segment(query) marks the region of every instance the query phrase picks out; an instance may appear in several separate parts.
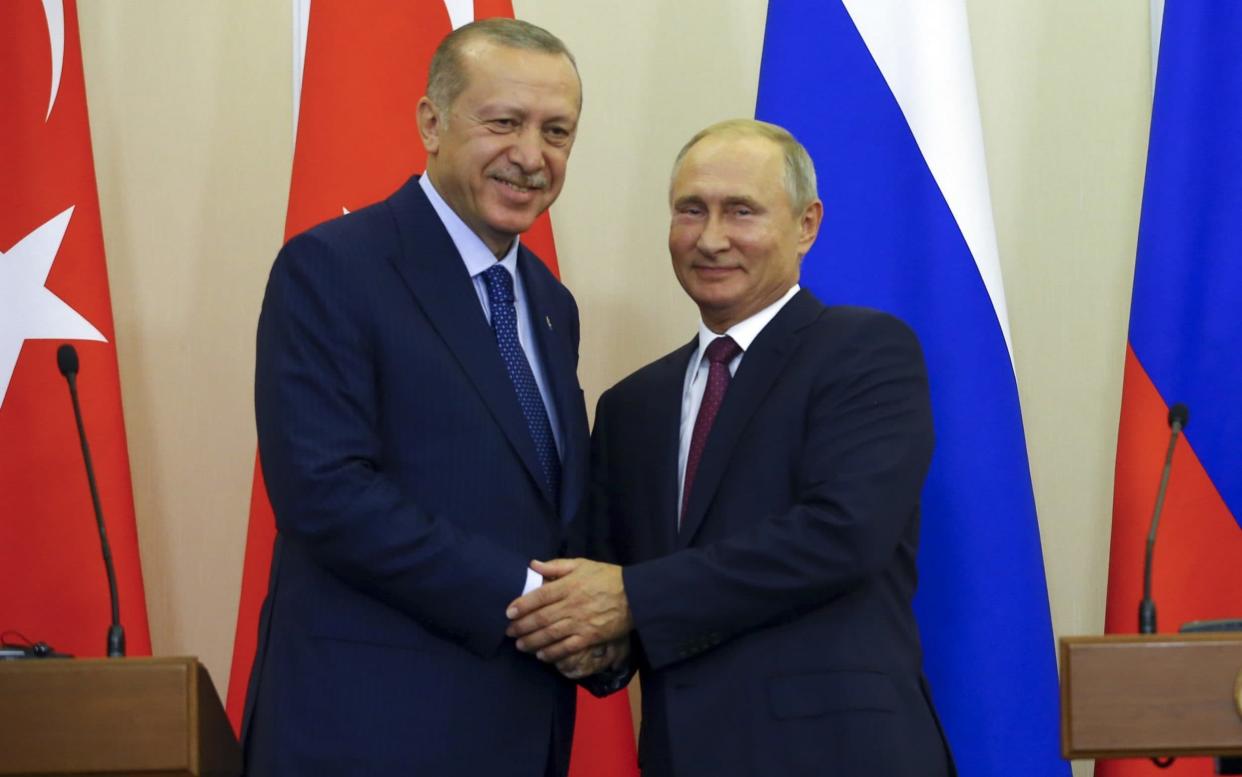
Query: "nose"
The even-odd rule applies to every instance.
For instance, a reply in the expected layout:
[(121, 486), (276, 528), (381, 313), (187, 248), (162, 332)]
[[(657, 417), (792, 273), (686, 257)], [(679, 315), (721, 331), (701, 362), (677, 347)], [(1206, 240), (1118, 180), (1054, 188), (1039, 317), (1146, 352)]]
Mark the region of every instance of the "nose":
[(515, 135), (513, 144), (510, 149), (509, 158), (511, 162), (519, 167), (524, 173), (529, 174), (536, 172), (543, 167), (543, 139), (537, 127), (525, 126)]
[(696, 242), (696, 246), (700, 252), (707, 256), (714, 256), (728, 249), (729, 243), (725, 228), (719, 215), (709, 213)]

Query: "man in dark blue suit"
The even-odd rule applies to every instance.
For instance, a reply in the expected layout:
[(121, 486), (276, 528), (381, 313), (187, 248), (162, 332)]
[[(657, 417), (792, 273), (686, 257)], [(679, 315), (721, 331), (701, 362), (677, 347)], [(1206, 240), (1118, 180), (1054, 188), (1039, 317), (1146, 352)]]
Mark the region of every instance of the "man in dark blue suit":
[(512, 20), (487, 20), (457, 30), (440, 45), (431, 65), (427, 94), (417, 105), (418, 126), (428, 155), (427, 173), (412, 179), (386, 200), (317, 227), (289, 241), (272, 268), (257, 332), (256, 409), (261, 461), (278, 531), (243, 731), (249, 775), (530, 775), (565, 775), (573, 725), (575, 688), (553, 668), (517, 651), (506, 635), (506, 603), (543, 582), (528, 567), (529, 559), (563, 554), (567, 527), (584, 499), (588, 440), (585, 407), (576, 375), (579, 322), (573, 297), (517, 239), (560, 193), (581, 107), (581, 86), (573, 59), (561, 41), (536, 26)]
[(934, 444), (927, 380), (918, 340), (902, 322), (874, 310), (824, 306), (798, 285), (800, 263), (816, 238), (823, 214), (806, 150), (781, 127), (740, 119), (712, 126), (694, 137), (679, 155), (672, 174), (669, 245), (676, 277), (702, 313), (695, 339), (620, 382), (600, 399), (592, 441), (592, 519), (585, 527), (584, 553), (616, 564), (569, 558), (533, 566), (553, 581), (515, 602), (509, 611), (520, 648), (551, 662), (632, 631), (632, 666), (641, 673), (643, 713), (640, 759), (646, 777), (750, 776), (943, 777), (954, 770), (923, 676), (919, 635), (911, 604), (916, 582), (920, 492)]

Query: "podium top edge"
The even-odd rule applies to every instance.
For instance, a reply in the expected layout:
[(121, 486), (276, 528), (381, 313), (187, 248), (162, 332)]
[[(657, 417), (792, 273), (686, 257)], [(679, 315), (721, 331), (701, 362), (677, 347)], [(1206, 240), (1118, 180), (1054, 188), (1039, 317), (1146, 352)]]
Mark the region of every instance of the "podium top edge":
[(1059, 638), (1059, 644), (1063, 646), (1071, 646), (1101, 644), (1122, 645), (1128, 644), (1141, 645), (1204, 643), (1242, 643), (1242, 631), (1221, 631), (1184, 634), (1174, 633), (1166, 633), (1146, 635), (1134, 634), (1115, 634), (1084, 636), (1067, 636)]

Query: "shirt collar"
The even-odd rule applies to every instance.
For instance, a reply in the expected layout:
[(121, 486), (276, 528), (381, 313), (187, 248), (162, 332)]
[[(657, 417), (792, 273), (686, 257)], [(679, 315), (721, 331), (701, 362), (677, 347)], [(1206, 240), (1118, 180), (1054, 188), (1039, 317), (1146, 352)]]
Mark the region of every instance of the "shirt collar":
[[(432, 183), (428, 174), (424, 173), (419, 179), (419, 184), (448, 233), (464, 263), (469, 275), (473, 278), (490, 268), (498, 260), (482, 240), (453, 210), (437, 191)], [(509, 249), (500, 262), (516, 278), (516, 263), (518, 240), (514, 239)]]
[(694, 361), (697, 364), (708, 345), (720, 336), (730, 336), (745, 353), (758, 335), (783, 307), (800, 289), (800, 285), (795, 283), (781, 298), (747, 318), (735, 324), (722, 334), (715, 333), (704, 323), (700, 320), (698, 336), (699, 345), (698, 350), (699, 358)]

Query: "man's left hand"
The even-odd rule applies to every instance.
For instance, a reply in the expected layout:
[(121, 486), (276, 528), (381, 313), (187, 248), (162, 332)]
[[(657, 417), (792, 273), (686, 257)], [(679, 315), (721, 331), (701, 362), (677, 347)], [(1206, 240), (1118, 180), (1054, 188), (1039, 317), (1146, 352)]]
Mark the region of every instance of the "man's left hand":
[(506, 612), (512, 622), (506, 632), (508, 636), (517, 638), (517, 648), (525, 652), (534, 652), (541, 661), (553, 663), (587, 648), (619, 638), (631, 630), (632, 622), (620, 566), (576, 558), (531, 563), (531, 568), (546, 579), (543, 585), (511, 603)]

